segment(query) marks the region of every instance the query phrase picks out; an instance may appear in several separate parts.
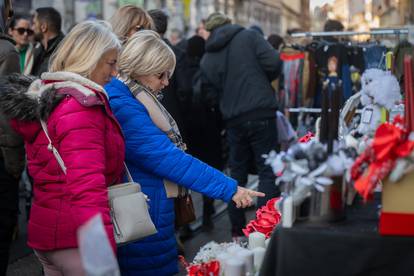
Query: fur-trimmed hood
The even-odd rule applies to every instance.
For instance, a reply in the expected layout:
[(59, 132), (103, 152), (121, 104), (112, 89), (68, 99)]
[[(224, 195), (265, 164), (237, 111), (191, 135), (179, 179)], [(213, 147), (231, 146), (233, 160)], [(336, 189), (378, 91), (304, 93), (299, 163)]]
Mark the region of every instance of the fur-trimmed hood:
[(98, 97), (98, 92), (108, 97), (103, 87), (77, 74), (69, 72), (56, 72), (52, 73), (43, 73), (40, 80), (32, 76), (26, 76), (18, 74), (14, 74), (0, 78), (0, 109), (5, 116), (9, 119), (20, 123), (37, 124), (41, 119), (46, 121), (53, 110), (66, 95), (76, 98), (79, 103), (85, 106), (102, 105), (102, 97)]

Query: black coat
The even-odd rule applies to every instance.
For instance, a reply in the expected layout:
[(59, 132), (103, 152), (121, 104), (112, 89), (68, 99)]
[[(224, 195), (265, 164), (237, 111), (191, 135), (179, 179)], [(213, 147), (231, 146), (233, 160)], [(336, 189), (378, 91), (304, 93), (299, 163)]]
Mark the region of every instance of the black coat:
[(183, 95), (187, 93), (186, 89), (182, 84), (185, 77), (183, 73), (183, 68), (186, 68), (186, 59), (184, 51), (170, 44), (170, 42), (166, 39), (163, 40), (170, 46), (174, 53), (176, 57), (176, 67), (174, 72), (169, 81), (169, 85), (162, 90), (163, 96), (161, 102), (163, 105), (175, 120), (179, 129), (184, 142), (188, 143), (187, 127), (184, 116), (184, 110), (186, 107), (185, 103), (183, 100), (184, 96)]
[[(18, 199), (17, 195), (18, 189), (18, 182), (21, 173), (24, 168), (25, 153), (23, 140), (21, 136), (16, 133), (11, 126), (9, 118), (5, 116), (4, 110), (0, 108), (0, 183), (0, 219), (3, 223), (7, 221), (4, 216), (5, 212), (15, 215), (18, 209)], [(11, 84), (8, 80), (8, 76), (14, 73), (20, 73), (19, 60), (19, 56), (11, 39), (0, 33), (0, 96), (11, 90), (19, 89), (21, 87), (19, 83)], [(0, 222), (0, 227), (10, 228), (16, 222), (12, 222), (12, 225), (5, 225)], [(0, 234), (0, 244), (4, 239), (3, 234)], [(27, 88), (30, 82), (25, 82), (23, 86)], [(3, 250), (1, 244), (0, 251)], [(0, 270), (0, 275), (3, 273)]]
[[(196, 100), (194, 96), (194, 92), (192, 89), (192, 93), (188, 103), (189, 107), (186, 114), (188, 135), (188, 140), (187, 144), (189, 153), (204, 162), (217, 169), (222, 170), (224, 166), (221, 131), (222, 130), (221, 115), (218, 109), (210, 106), (203, 102)], [(198, 72), (200, 59), (196, 57), (187, 57), (187, 79), (192, 81)]]
[(46, 51), (40, 43), (36, 43), (34, 50), (34, 62), (32, 70), (32, 75), (39, 76), (44, 72), (48, 72), (49, 62), (50, 58), (53, 53), (60, 43), (64, 38), (64, 34), (60, 32), (57, 36), (52, 39), (48, 41), (48, 48)]
[(211, 99), (217, 97), (223, 117), (227, 126), (236, 125), (246, 120), (269, 118), (275, 117), (275, 112), (277, 108), (277, 104), (271, 84), (271, 81), (277, 78), (281, 71), (282, 63), (279, 58), (279, 54), (264, 38), (255, 31), (247, 30), (240, 26), (235, 24), (227, 24), (213, 30), (209, 38), (206, 43), (206, 53), (203, 58), (201, 64), (202, 71), (206, 78), (207, 83), (211, 84), (207, 97)]

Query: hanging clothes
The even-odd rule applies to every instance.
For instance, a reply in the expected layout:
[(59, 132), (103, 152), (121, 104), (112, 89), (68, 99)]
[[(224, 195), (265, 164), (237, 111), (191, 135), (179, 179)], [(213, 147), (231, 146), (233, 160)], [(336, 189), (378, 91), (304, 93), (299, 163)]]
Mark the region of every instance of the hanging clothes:
[(350, 68), (349, 64), (350, 64), (346, 46), (339, 42), (332, 40), (328, 41), (324, 40), (319, 43), (315, 54), (316, 62), (316, 67), (318, 71), (319, 78), (320, 78), (317, 86), (314, 107), (321, 107), (321, 101), (322, 81), (327, 77), (329, 73), (328, 66), (328, 61), (333, 57), (335, 57), (337, 63), (336, 68), (336, 72), (342, 81), (342, 85), (343, 95), (342, 104), (352, 95), (352, 85)]
[(306, 50), (308, 55), (309, 69), (309, 79), (307, 92), (307, 96), (305, 100), (306, 102), (305, 106), (309, 107), (313, 106), (315, 101), (316, 93), (319, 77), (318, 78), (318, 73), (316, 61), (316, 52), (319, 45), (318, 42), (313, 42), (306, 46)]
[(302, 71), (305, 55), (305, 53), (289, 47), (284, 47), (281, 52), (280, 57), (283, 62), (284, 88), (282, 93), (279, 97), (281, 108), (285, 108), (296, 107), (301, 105), (302, 91), (301, 92), (302, 84)]
[(360, 73), (361, 75), (365, 70), (365, 63), (363, 50), (360, 46), (356, 45), (346, 45), (347, 52), (349, 63), (350, 66), (354, 66), (354, 68), (358, 70)]
[(305, 52), (302, 71), (301, 89), (302, 93), (301, 102), (301, 106), (306, 107), (310, 107), (312, 102), (312, 98), (310, 96), (309, 98), (310, 90), (309, 92), (310, 74), (310, 69), (311, 71), (310, 64), (310, 54), (309, 52)]
[(375, 43), (376, 44), (372, 44), (364, 45), (362, 49), (363, 51), (364, 60), (365, 64), (365, 69), (370, 69), (374, 68), (379, 69), (386, 70), (385, 65), (385, 55), (387, 51), (386, 47), (382, 45)]

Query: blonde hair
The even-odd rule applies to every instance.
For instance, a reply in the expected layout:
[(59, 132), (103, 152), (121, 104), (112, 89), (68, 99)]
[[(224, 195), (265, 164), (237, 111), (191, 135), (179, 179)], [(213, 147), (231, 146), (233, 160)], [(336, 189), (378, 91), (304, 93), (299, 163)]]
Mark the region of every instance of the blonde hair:
[(66, 71), (76, 73), (84, 77), (89, 78), (90, 74), (96, 67), (99, 61), (106, 52), (113, 49), (121, 50), (121, 44), (118, 38), (113, 33), (109, 24), (104, 21), (85, 21), (78, 24), (67, 34), (51, 57), (51, 61), (49, 65), (49, 72)]
[(129, 33), (131, 29), (136, 26), (140, 26), (144, 29), (150, 30), (154, 29), (154, 24), (152, 19), (150, 15), (144, 10), (136, 6), (132, 5), (125, 5), (118, 9), (110, 19), (109, 21), (111, 24), (114, 32), (122, 42), (126, 42)]
[(140, 76), (162, 73), (168, 71), (172, 74), (174, 70), (176, 63), (175, 55), (171, 48), (161, 38), (158, 33), (150, 30), (145, 30), (136, 33), (129, 39), (121, 53), (119, 58), (118, 67), (121, 73), (123, 73), (133, 78)]

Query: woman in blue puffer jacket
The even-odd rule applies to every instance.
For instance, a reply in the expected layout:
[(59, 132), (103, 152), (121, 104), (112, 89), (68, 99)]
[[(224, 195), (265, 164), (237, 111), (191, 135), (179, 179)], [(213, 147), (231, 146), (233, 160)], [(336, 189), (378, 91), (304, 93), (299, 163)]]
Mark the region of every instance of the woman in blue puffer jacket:
[(168, 84), (168, 80), (175, 67), (175, 58), (174, 54), (167, 44), (154, 31), (140, 31), (133, 35), (126, 44), (119, 58), (119, 75), (104, 87), (110, 98), (110, 105), (123, 130), (126, 144), (126, 163), (135, 181), (140, 183), (143, 191), (149, 198), (149, 212), (158, 232), (155, 234), (137, 242), (120, 247), (118, 251), (118, 257), (122, 275), (146, 275), (157, 276), (172, 275), (178, 272), (178, 266), (176, 244), (174, 232), (174, 199), (167, 196), (166, 187), (171, 191), (178, 187), (174, 183), (184, 187), (204, 194), (210, 197), (227, 201), (233, 200), (240, 207), (246, 207), (252, 204), (252, 196), (264, 196), (264, 194), (238, 187), (236, 181), (184, 152), (185, 146), (182, 141), (179, 131), (173, 119), (157, 100), (158, 93)]

